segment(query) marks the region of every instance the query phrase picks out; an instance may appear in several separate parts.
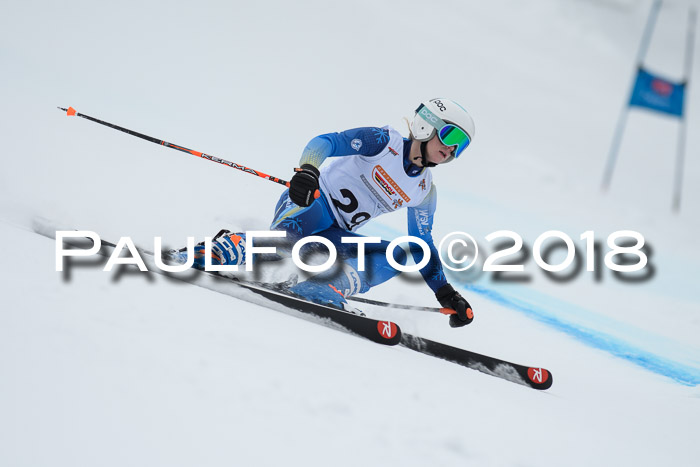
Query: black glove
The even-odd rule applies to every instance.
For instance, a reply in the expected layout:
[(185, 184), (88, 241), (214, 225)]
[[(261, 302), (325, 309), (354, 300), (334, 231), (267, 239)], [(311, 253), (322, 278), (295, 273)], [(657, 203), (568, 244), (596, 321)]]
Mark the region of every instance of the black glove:
[(312, 165), (308, 164), (304, 164), (299, 168), (295, 169), (295, 174), (290, 181), (289, 196), (292, 201), (299, 206), (306, 207), (310, 205), (316, 198), (316, 193), (319, 188), (319, 179), (320, 173), (318, 169)]
[(443, 307), (455, 310), (458, 313), (450, 315), (450, 327), (459, 327), (467, 325), (473, 321), (473, 313), (470, 305), (450, 284), (446, 284), (439, 289), (436, 294), (436, 298)]

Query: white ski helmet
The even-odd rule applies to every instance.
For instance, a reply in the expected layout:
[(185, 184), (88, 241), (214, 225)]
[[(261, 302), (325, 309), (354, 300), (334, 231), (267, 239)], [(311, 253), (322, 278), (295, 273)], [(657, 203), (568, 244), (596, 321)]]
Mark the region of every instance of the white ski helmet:
[(417, 109), (413, 121), (410, 126), (410, 130), (414, 139), (422, 143), (421, 148), (424, 166), (435, 166), (426, 162), (425, 143), (437, 134), (441, 141), (447, 146), (457, 146), (451, 157), (447, 160), (448, 162), (459, 156), (471, 142), (475, 132), (475, 127), (473, 119), (465, 109), (457, 103), (449, 99), (441, 98), (437, 98), (421, 103)]

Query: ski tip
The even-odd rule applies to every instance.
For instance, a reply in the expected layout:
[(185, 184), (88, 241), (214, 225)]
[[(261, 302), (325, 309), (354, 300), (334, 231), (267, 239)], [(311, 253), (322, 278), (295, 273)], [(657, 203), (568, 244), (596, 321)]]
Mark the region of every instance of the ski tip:
[(66, 110), (68, 116), (75, 116), (76, 114), (76, 110), (74, 108), (70, 107)]
[(547, 370), (543, 368), (537, 368), (531, 367), (527, 369), (527, 376), (529, 380), (529, 385), (535, 389), (544, 390), (548, 389), (552, 386), (553, 380), (551, 373)]
[(382, 337), (388, 339), (392, 339), (396, 336), (399, 331), (400, 333), (398, 326), (394, 323), (390, 321), (379, 321), (377, 324), (378, 331)]
[(399, 326), (394, 323), (390, 321), (377, 321), (377, 330), (379, 334), (379, 339), (371, 339), (376, 342), (388, 345), (396, 345), (400, 342), (401, 338), (401, 331)]

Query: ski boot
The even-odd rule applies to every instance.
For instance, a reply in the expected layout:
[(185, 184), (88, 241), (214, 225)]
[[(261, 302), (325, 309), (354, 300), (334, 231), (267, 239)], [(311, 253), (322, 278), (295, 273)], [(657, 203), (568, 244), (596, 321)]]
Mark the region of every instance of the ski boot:
[[(212, 240), (211, 255), (211, 265), (240, 265), (245, 263), (245, 258), (246, 244), (244, 235), (233, 233), (223, 228)], [(205, 246), (203, 241), (194, 246), (194, 263), (192, 267), (201, 270), (205, 270)], [(186, 247), (170, 253), (177, 261), (183, 264), (187, 261), (187, 256), (188, 252)]]
[(313, 277), (305, 281), (288, 288), (288, 291), (307, 300), (318, 304), (331, 306), (344, 311), (365, 316), (364, 313), (348, 304), (346, 297), (363, 291), (361, 281), (357, 272), (353, 268), (346, 265), (343, 270), (339, 275), (329, 278), (324, 274)]

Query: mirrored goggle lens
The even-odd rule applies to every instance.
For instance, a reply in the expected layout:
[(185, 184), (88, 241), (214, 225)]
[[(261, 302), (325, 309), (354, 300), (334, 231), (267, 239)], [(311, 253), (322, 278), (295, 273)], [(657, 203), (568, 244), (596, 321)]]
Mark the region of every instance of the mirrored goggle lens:
[(448, 124), (439, 130), (439, 137), (443, 144), (447, 146), (457, 146), (455, 153), (455, 157), (458, 157), (461, 153), (470, 143), (470, 137), (460, 128), (452, 124)]

